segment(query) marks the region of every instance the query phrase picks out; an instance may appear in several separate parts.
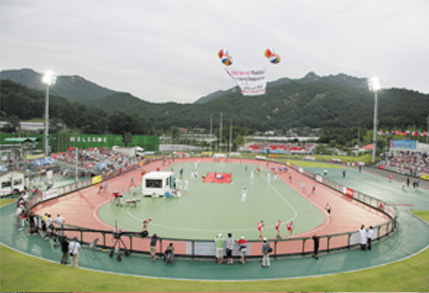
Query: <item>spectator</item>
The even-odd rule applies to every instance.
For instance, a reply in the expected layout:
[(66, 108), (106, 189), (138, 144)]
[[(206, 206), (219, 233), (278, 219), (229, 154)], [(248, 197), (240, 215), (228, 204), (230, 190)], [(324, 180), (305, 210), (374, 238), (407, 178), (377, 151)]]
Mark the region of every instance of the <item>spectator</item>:
[(231, 265), (233, 264), (233, 259), (232, 257), (233, 249), (235, 242), (233, 238), (231, 233), (228, 233), (228, 237), (225, 241), (226, 254), (227, 258), (227, 263)]
[(319, 238), (316, 234), (312, 236), (312, 237), (314, 244), (314, 248), (313, 259), (314, 257), (317, 261), (318, 257), (319, 243)]
[(240, 261), (243, 265), (245, 263), (245, 259), (247, 251), (247, 241), (244, 236), (241, 236), (240, 240), (237, 241), (237, 244), (239, 244), (239, 250), (241, 258)]
[(49, 216), (47, 215), (49, 214), (45, 213), (41, 220), (41, 236), (44, 237), (47, 235), (46, 218)]
[(57, 216), (55, 220), (54, 221), (56, 224), (59, 230), (60, 230), (59, 233), (60, 236), (63, 236), (63, 231), (65, 219), (59, 214), (57, 214)]
[(273, 251), (272, 250), (269, 245), (268, 239), (264, 237), (263, 240), (264, 242), (262, 246), (262, 252), (263, 256), (262, 261), (262, 267), (270, 267), (270, 264), (269, 253)]
[(21, 220), (21, 216), (23, 215), (24, 211), (23, 207), (21, 206), (23, 205), (18, 205), (18, 206), (16, 210), (16, 219), (17, 223), (16, 221), (18, 228), (19, 226), (19, 231), (22, 231), (23, 229), (22, 221)]
[(367, 239), (367, 235), (364, 225), (362, 225), (360, 231), (359, 229), (360, 238), (361, 250), (366, 250)]
[(47, 238), (51, 236), (53, 231), (53, 227), (52, 223), (51, 214), (48, 214), (48, 215), (45, 220), (46, 229), (47, 233), (45, 238)]
[(60, 263), (65, 265), (68, 264), (68, 257), (69, 247), (69, 243), (66, 237), (62, 236), (63, 237), (60, 237), (61, 248), (63, 253)]
[(223, 259), (224, 255), (223, 256), (224, 250), (224, 240), (221, 233), (219, 233), (215, 240), (216, 248), (216, 256), (218, 264), (222, 264), (223, 263)]
[(173, 243), (170, 243), (166, 250), (165, 249), (164, 260), (167, 263), (173, 263), (174, 261), (174, 255), (175, 257)]
[(152, 262), (156, 260), (156, 242), (160, 239), (155, 232), (152, 237), (150, 243), (150, 250), (151, 258)]
[(78, 241), (77, 237), (74, 237), (68, 247), (70, 252), (71, 258), (72, 256), (71, 262), (71, 266), (74, 267), (78, 267), (78, 262), (80, 249), (81, 247)]
[(371, 250), (371, 245), (372, 239), (374, 232), (373, 227), (371, 226), (369, 226), (369, 228), (367, 232), (367, 249), (370, 250)]
[(29, 228), (28, 233), (31, 234), (35, 233), (37, 229), (36, 228), (36, 221), (35, 223), (36, 219), (35, 216), (33, 212), (30, 212), (29, 215), (28, 219), (29, 221)]

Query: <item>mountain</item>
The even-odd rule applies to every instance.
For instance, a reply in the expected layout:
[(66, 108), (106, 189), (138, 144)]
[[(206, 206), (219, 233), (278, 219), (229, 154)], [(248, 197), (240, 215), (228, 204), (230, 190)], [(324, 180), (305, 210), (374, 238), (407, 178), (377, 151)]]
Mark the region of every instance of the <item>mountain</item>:
[[(116, 92), (106, 95), (93, 96), (78, 102), (103, 113), (97, 112), (99, 116), (108, 117), (116, 111), (121, 111), (128, 115), (141, 116), (148, 121), (157, 129), (167, 129), (174, 126), (192, 129), (197, 128), (204, 128), (209, 129), (212, 121), (215, 129), (222, 113), (225, 125), (232, 123), (236, 126), (243, 126), (249, 131), (261, 131), (277, 129), (286, 131), (292, 128), (307, 127), (311, 128), (336, 129), (341, 128), (345, 129), (362, 128), (371, 129), (373, 121), (374, 94), (368, 90), (367, 79), (353, 77), (343, 74), (323, 76), (311, 72), (300, 79), (283, 78), (267, 84), (267, 93), (261, 96), (249, 97), (242, 96), (237, 86), (226, 91), (218, 91), (199, 99), (194, 104), (164, 103), (153, 103), (142, 100), (127, 93)], [(416, 129), (426, 129), (429, 106), (429, 95), (403, 89), (383, 89), (378, 94), (378, 112), (379, 128), (405, 128), (412, 125)], [(5, 91), (10, 97), (9, 105), (13, 105), (14, 97), (19, 96), (20, 89), (14, 89), (12, 84), (7, 86), (11, 88)], [(24, 74), (20, 80), (30, 83), (40, 77), (34, 74)], [(5, 112), (6, 116), (13, 114), (22, 117), (20, 113), (12, 113), (16, 107), (10, 106), (7, 111), (2, 107)], [(32, 94), (26, 93), (26, 101), (30, 101)], [(44, 107), (36, 102), (33, 107)], [(82, 88), (75, 91), (83, 92)], [(44, 95), (42, 90), (38, 95)], [(67, 124), (67, 118), (62, 120)], [(68, 109), (63, 109), (64, 114)], [(32, 116), (28, 113), (26, 117)]]
[(199, 98), (196, 102), (195, 100), (194, 104), (203, 104), (210, 101), (215, 100), (225, 94), (225, 91), (217, 90), (219, 91), (217, 91), (206, 96)]
[[(129, 114), (136, 114), (141, 115), (156, 125), (167, 128), (173, 125), (186, 128), (195, 128), (199, 127), (209, 129), (211, 117), (217, 122), (222, 111), (225, 122), (244, 127), (250, 130), (258, 130), (287, 129), (300, 127), (321, 128), (348, 128), (363, 127), (368, 129), (372, 127), (373, 120), (374, 94), (368, 90), (367, 79), (351, 77), (343, 74), (321, 77), (309, 72), (304, 78), (294, 80), (286, 78), (267, 83), (267, 93), (261, 96), (251, 97), (245, 97), (241, 95), (240, 90), (236, 87), (226, 91), (219, 91), (198, 100), (192, 104), (164, 103), (156, 104), (143, 101), (128, 94), (120, 93), (88, 102), (87, 105), (98, 108), (110, 113), (116, 110), (121, 110)], [(378, 113), (380, 127), (405, 127), (412, 125), (425, 128), (427, 116), (429, 112), (429, 95), (406, 90), (394, 89), (384, 89), (378, 93), (379, 108)]]
[[(107, 96), (115, 93), (115, 91), (102, 87), (79, 76), (75, 75), (76, 76), (58, 76), (55, 86), (50, 88), (50, 94), (61, 96), (66, 98), (72, 102), (84, 103), (85, 101)], [(42, 81), (43, 74), (37, 72), (31, 69), (22, 69), (18, 70), (5, 70), (0, 72), (0, 79), (7, 79), (34, 89), (45, 90), (46, 86)]]

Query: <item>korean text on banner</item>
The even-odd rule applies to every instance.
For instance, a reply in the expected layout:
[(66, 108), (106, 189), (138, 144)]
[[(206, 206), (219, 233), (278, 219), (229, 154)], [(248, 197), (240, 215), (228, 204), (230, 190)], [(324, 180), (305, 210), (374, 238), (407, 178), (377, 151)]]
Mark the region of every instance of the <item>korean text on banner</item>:
[(248, 69), (238, 69), (224, 68), (227, 72), (234, 80), (240, 88), (243, 96), (254, 96), (261, 95), (265, 94), (266, 90), (266, 83), (265, 70), (256, 68)]

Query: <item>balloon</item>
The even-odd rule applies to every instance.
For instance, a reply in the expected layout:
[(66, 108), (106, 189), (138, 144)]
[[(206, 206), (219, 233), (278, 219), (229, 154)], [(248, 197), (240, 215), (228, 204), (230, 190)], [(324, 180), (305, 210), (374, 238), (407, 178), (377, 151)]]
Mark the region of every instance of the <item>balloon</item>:
[(266, 49), (264, 53), (267, 58), (269, 58), (273, 53), (270, 49)]
[(218, 56), (220, 58), (222, 58), (224, 56), (229, 56), (229, 54), (227, 50), (223, 49), (221, 49), (220, 51), (219, 49)]
[(232, 58), (229, 56), (225, 55), (221, 58), (221, 62), (225, 65), (229, 66), (232, 65)]
[(278, 64), (279, 63), (281, 59), (279, 55), (277, 54), (273, 54), (269, 57), (269, 61), (274, 64)]

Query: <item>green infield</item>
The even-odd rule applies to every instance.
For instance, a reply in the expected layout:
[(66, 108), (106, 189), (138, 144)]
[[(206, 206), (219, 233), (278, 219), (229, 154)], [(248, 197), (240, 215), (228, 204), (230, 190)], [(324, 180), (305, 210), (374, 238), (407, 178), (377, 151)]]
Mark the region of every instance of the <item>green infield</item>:
[[(183, 168), (183, 177), (179, 187), (186, 184), (189, 188), (181, 188), (181, 197), (158, 198), (142, 197), (140, 188), (134, 189), (134, 195), (130, 192), (125, 195), (124, 201), (132, 196), (141, 200), (136, 206), (119, 206), (109, 203), (103, 206), (99, 211), (99, 216), (104, 222), (127, 231), (140, 231), (142, 221), (151, 216), (150, 231), (166, 238), (197, 239), (213, 239), (219, 233), (231, 233), (237, 236), (244, 236), (248, 239), (258, 239), (257, 223), (262, 219), (265, 223), (264, 236), (270, 238), (276, 238), (275, 222), (280, 218), (284, 224), (282, 228), (285, 232), (285, 223), (294, 220), (294, 233), (297, 234), (311, 230), (320, 225), (324, 219), (323, 213), (284, 182), (278, 178), (264, 166), (257, 169), (257, 165), (248, 165), (236, 163), (215, 163), (202, 162), (198, 163), (181, 163), (175, 164), (171, 167), (177, 175)], [(222, 173), (231, 174), (232, 183), (205, 183), (203, 178), (214, 173), (218, 174)], [(243, 187), (248, 191), (245, 201), (241, 200)], [(191, 170), (198, 170), (197, 178), (191, 176)], [(285, 172), (277, 169), (277, 173)]]

